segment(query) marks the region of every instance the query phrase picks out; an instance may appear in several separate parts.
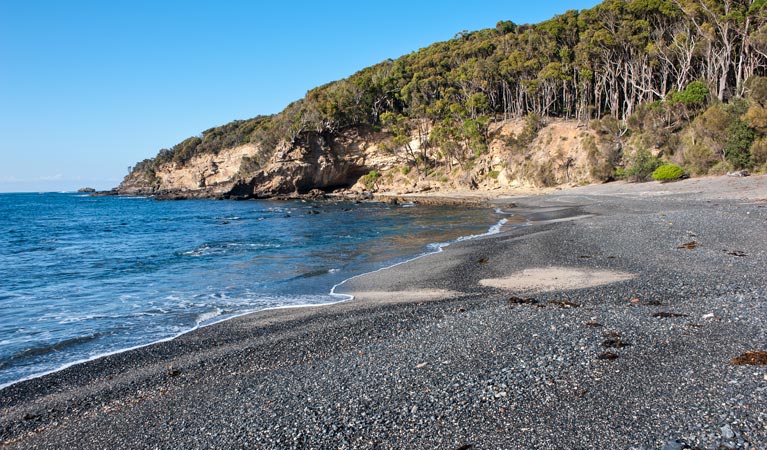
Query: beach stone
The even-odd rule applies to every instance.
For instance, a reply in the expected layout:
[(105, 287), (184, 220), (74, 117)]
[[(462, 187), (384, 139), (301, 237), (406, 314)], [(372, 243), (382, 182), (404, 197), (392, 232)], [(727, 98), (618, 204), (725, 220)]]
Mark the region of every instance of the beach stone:
[(721, 428), (722, 437), (725, 439), (729, 440), (735, 437), (735, 434), (729, 424), (727, 424), (722, 427)]
[(685, 445), (682, 441), (678, 440), (670, 440), (672, 441), (667, 441), (662, 448), (662, 450), (682, 450), (689, 447)]

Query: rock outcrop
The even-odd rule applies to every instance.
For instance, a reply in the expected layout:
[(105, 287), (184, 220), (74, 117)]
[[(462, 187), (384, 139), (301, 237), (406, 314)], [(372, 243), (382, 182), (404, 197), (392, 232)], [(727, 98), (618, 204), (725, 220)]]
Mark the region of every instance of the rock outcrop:
[[(522, 119), (498, 122), (490, 125), (487, 151), (468, 162), (456, 160), (445, 166), (422, 168), (417, 161), (388, 145), (389, 135), (384, 131), (352, 129), (332, 134), (306, 133), (292, 144), (283, 143), (271, 150), (248, 144), (225, 149), (215, 154), (196, 155), (184, 164), (169, 162), (148, 168), (141, 166), (128, 175), (116, 190), (120, 195), (150, 195), (162, 198), (221, 198), (242, 199), (317, 195), (318, 190), (323, 192), (340, 191), (348, 193), (384, 191), (399, 194), (462, 189), (490, 190), (520, 187), (538, 187), (589, 183), (610, 178), (601, 168), (613, 166), (609, 162), (613, 151), (608, 143), (602, 142), (598, 133), (575, 121), (553, 120), (538, 129), (533, 136), (522, 142), (520, 138), (525, 131), (526, 123)], [(421, 148), (427, 140), (414, 137), (409, 144), (412, 154), (434, 155), (441, 150), (435, 147)]]
[(285, 145), (278, 147), (265, 167), (252, 176), (239, 179), (224, 197), (229, 198), (265, 198), (277, 196), (304, 195), (316, 190), (329, 191), (349, 188), (356, 183), (358, 179), (376, 167), (370, 163), (369, 159), (378, 152), (377, 143), (382, 137), (374, 133), (361, 134), (358, 130), (350, 130), (336, 136), (310, 135), (303, 141), (291, 146)]

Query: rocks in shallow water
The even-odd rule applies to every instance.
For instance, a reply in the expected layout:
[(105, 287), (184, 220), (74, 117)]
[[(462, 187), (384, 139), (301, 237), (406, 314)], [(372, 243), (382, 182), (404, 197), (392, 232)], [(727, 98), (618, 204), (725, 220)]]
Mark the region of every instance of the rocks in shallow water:
[(762, 366), (767, 365), (767, 351), (747, 351), (747, 352), (731, 360), (731, 364), (736, 365), (755, 365)]
[(310, 198), (325, 198), (327, 194), (323, 191), (319, 189), (311, 189), (305, 196), (305, 197)]
[(677, 247), (677, 249), (682, 249), (693, 250), (698, 247), (698, 243), (695, 241), (689, 241), (691, 242), (684, 243)]
[(306, 212), (307, 215), (316, 215), (320, 214), (320, 211), (313, 209), (310, 210)]

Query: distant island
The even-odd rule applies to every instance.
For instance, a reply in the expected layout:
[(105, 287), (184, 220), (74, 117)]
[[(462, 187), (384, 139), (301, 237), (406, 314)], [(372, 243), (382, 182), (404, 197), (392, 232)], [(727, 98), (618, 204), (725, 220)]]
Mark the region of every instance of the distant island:
[(738, 170), (764, 171), (767, 160), (767, 35), (765, 2), (709, 2), (690, 0), (623, 1), (607, 0), (588, 10), (567, 12), (536, 25), (521, 25), (501, 20), (495, 28), (459, 33), (452, 39), (364, 69), (343, 80), (317, 87), (276, 115), (236, 121), (207, 130), (134, 165), (118, 188), (118, 193), (177, 197), (256, 198), (334, 191), (402, 193), (590, 184), (617, 179), (647, 180), (660, 168), (655, 178), (673, 179), (687, 175), (721, 174)]
[(96, 189), (91, 187), (82, 187), (77, 190), (78, 193), (95, 193), (96, 191)]

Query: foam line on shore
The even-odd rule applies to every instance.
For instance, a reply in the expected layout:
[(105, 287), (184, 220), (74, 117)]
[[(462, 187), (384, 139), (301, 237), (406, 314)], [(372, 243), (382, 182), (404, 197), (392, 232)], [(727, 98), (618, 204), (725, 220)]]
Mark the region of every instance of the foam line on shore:
[(428, 244), (436, 249), (429, 252), (425, 252), (414, 257), (373, 271), (353, 276), (342, 281), (331, 288), (330, 295), (332, 296), (347, 297), (343, 301), (354, 300), (354, 296), (350, 294), (341, 294), (335, 292), (337, 288), (354, 279), (393, 268), (419, 259), (429, 255), (442, 252), (444, 248), (455, 242), (459, 242), (488, 236), (500, 233), (502, 226), (509, 221), (505, 217), (489, 228), (486, 233), (461, 237), (449, 242)]
[(409, 259), (384, 267), (350, 277), (332, 286), (329, 295), (340, 300), (325, 303), (276, 306), (264, 308), (245, 310), (237, 313), (221, 315), (211, 318), (209, 322), (203, 323), (198, 322), (191, 328), (171, 336), (150, 342), (122, 349), (102, 353), (68, 363), (53, 369), (36, 374), (30, 375), (21, 379), (0, 385), (0, 391), (13, 385), (62, 371), (73, 366), (110, 356), (139, 349), (157, 344), (171, 341), (199, 329), (258, 312), (284, 309), (329, 306), (355, 299), (354, 295), (337, 293), (336, 289), (351, 280), (367, 275), (383, 271), (411, 262), (430, 255), (442, 252), (444, 248), (455, 242), (460, 242), (489, 236), (500, 233), (503, 226), (509, 221), (504, 217), (489, 228), (485, 233), (460, 237), (452, 241), (430, 244), (426, 247), (433, 247), (434, 251), (427, 251)]

